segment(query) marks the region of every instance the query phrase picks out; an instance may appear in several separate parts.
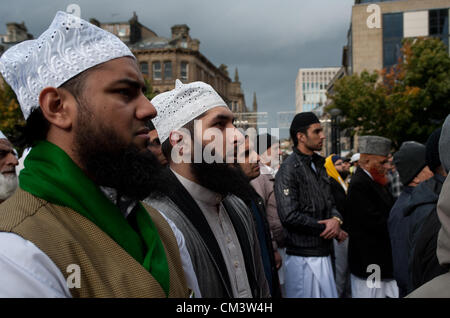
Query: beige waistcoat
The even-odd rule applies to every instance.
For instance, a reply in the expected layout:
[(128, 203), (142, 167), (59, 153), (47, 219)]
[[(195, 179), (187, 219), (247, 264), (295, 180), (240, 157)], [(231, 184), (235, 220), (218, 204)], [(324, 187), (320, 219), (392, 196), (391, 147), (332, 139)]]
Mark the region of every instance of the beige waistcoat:
[[(166, 297), (165, 293), (155, 278), (109, 236), (88, 219), (71, 209), (50, 203), (31, 194), (19, 188), (11, 198), (0, 205), (0, 231), (14, 233), (33, 243), (47, 255), (54, 262), (66, 279), (72, 272), (67, 273), (68, 265), (75, 264), (80, 266), (81, 280), (81, 287), (69, 289), (73, 297)], [(170, 227), (163, 217), (155, 209), (145, 205), (158, 231), (166, 253), (170, 275), (170, 286), (169, 297), (188, 297), (188, 291), (176, 239)]]

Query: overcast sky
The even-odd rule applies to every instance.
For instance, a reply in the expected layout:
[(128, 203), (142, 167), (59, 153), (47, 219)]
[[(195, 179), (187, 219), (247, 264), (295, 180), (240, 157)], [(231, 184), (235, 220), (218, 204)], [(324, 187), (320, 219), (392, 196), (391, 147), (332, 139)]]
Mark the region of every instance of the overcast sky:
[[(6, 34), (6, 23), (24, 21), (30, 33), (37, 37), (47, 28), (58, 10), (65, 11), (69, 4), (76, 3), (81, 7), (81, 17), (87, 20), (94, 17), (101, 22), (116, 22), (129, 20), (135, 10), (140, 22), (161, 36), (170, 37), (170, 26), (177, 24), (187, 24), (190, 28), (190, 37), (200, 39), (200, 51), (217, 66), (227, 64), (231, 79), (234, 79), (234, 69), (238, 68), (240, 80), (244, 90), (247, 107), (252, 107), (253, 92), (256, 92), (259, 111), (269, 112), (269, 127), (277, 127), (277, 111), (295, 111), (295, 79), (299, 68), (337, 66), (341, 66), (342, 48), (346, 43), (346, 36), (350, 23), (352, 0), (128, 0), (124, 1), (108, 0), (39, 0), (15, 0), (2, 3), (0, 14), (0, 34)], [(286, 136), (286, 130), (281, 134)]]

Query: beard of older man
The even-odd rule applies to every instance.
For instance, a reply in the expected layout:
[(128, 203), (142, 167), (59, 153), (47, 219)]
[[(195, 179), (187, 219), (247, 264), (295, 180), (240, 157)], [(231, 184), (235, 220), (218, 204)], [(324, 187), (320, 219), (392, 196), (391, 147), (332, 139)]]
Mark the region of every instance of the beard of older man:
[(16, 174), (9, 174), (5, 175), (1, 173), (0, 174), (0, 202), (1, 202), (7, 199), (14, 193), (17, 188), (18, 184), (18, 180)]
[(386, 186), (389, 181), (385, 173), (381, 172), (375, 167), (371, 167), (369, 170), (369, 172), (372, 176), (375, 182), (383, 186)]
[(128, 144), (110, 127), (106, 126), (101, 120), (94, 118), (85, 102), (81, 103), (78, 100), (79, 106), (79, 111), (76, 125), (77, 127), (74, 140), (76, 153), (86, 173), (96, 184), (116, 189), (118, 193), (132, 199), (141, 200), (153, 193), (157, 193), (164, 180), (161, 175), (162, 167), (155, 155), (149, 149), (140, 150), (132, 143)]

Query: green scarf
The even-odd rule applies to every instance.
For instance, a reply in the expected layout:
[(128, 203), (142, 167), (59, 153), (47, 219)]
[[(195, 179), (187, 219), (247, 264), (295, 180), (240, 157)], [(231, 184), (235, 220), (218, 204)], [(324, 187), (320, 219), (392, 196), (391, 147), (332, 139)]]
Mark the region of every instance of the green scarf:
[(91, 221), (107, 234), (147, 270), (159, 282), (167, 296), (169, 292), (169, 271), (165, 251), (156, 228), (150, 216), (140, 203), (136, 215), (137, 224), (140, 233), (135, 232), (118, 208), (104, 195), (96, 184), (90, 179), (83, 172), (62, 149), (47, 141), (41, 141), (29, 153), (24, 163), (25, 169), (21, 171), (19, 178), (21, 188), (26, 191), (38, 197), (55, 204), (68, 207), (74, 210)]

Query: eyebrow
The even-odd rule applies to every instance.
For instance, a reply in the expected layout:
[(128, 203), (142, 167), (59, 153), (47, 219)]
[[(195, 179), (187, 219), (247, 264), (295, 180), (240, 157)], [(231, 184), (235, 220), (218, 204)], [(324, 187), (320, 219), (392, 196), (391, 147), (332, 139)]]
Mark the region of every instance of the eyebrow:
[(229, 115), (219, 114), (212, 120), (215, 121), (226, 121), (230, 120), (232, 122), (234, 120), (234, 116), (233, 115)]
[(139, 89), (142, 90), (143, 93), (146, 93), (147, 89), (147, 88), (144, 83), (136, 80), (125, 78), (124, 79), (120, 79), (112, 83), (111, 86), (122, 84), (124, 84), (132, 87), (139, 90)]

